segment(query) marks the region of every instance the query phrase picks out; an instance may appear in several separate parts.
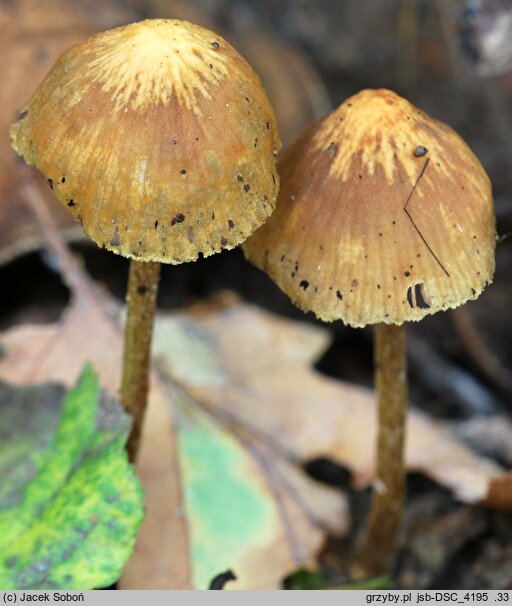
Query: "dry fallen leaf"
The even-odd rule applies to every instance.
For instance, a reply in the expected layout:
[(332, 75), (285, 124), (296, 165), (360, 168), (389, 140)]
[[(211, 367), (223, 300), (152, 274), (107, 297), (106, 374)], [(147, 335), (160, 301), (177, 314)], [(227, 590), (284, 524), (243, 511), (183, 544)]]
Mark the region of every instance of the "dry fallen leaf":
[[(309, 461), (321, 457), (327, 457), (350, 469), (357, 487), (367, 486), (373, 480), (375, 421), (373, 392), (364, 388), (323, 377), (311, 367), (326, 347), (326, 333), (320, 329), (288, 321), (245, 304), (233, 304), (213, 310), (201, 307), (166, 316), (160, 315), (155, 333), (154, 354), (161, 357), (161, 366), (173, 380), (186, 383), (189, 390), (214, 414), (227, 416), (250, 431), (263, 436), (277, 450), (285, 451), (290, 460)], [(413, 409), (409, 413), (406, 457), (408, 470), (423, 473), (452, 491), (463, 502), (477, 502), (486, 497), (490, 479), (501, 474), (502, 468), (491, 460), (477, 455), (439, 423)], [(188, 359), (176, 353), (182, 348), (176, 344), (186, 342), (191, 353)]]
[[(229, 585), (234, 588), (278, 588), (283, 578), (298, 567), (311, 564), (328, 531), (341, 534), (348, 529), (347, 503), (341, 493), (312, 481), (297, 467), (263, 443), (259, 443), (241, 428), (235, 435), (224, 421), (216, 419), (202, 409), (185, 388), (154, 371), (148, 414), (144, 429), (138, 469), (146, 492), (147, 516), (140, 533), (136, 552), (121, 583), (122, 588), (205, 588), (213, 576), (228, 567), (236, 571), (238, 581)], [(59, 322), (50, 326), (20, 326), (4, 333), (0, 341), (6, 353), (0, 362), (0, 376), (13, 383), (29, 383), (55, 379), (69, 385), (75, 380), (84, 362), (91, 361), (98, 370), (102, 385), (115, 395), (119, 380), (122, 338), (120, 328), (107, 312), (116, 308), (90, 284), (64, 247), (45, 207), (36, 203), (33, 207), (43, 223), (64, 277), (74, 294), (74, 302)], [(33, 201), (37, 196), (37, 189), (29, 186), (24, 192)], [(179, 416), (177, 432), (171, 412), (171, 402)], [(176, 457), (175, 446), (180, 448), (180, 457)], [(191, 355), (185, 347), (183, 356)]]
[[(274, 588), (291, 571), (312, 561), (328, 531), (339, 534), (348, 531), (347, 505), (342, 495), (307, 478), (298, 465), (318, 457), (327, 457), (350, 469), (359, 488), (372, 482), (375, 415), (372, 391), (321, 376), (311, 366), (328, 345), (327, 331), (284, 319), (230, 297), (171, 314), (160, 314), (156, 324), (154, 348), (157, 364), (153, 374), (148, 417), (144, 429), (139, 470), (147, 492), (147, 518), (139, 537), (138, 547), (120, 585), (125, 588), (170, 588), (203, 587), (218, 573), (231, 567), (239, 578), (232, 588)], [(102, 384), (115, 395), (118, 383), (122, 331), (108, 311), (119, 315), (115, 305), (95, 289), (70, 257), (43, 205), (36, 204), (37, 190), (29, 185), (24, 189), (58, 260), (62, 274), (75, 295), (73, 304), (59, 323), (49, 326), (21, 326), (5, 332), (0, 341), (7, 354), (0, 362), (0, 377), (19, 384), (54, 379), (68, 384), (74, 381), (84, 361), (92, 361), (99, 370)], [(472, 452), (440, 424), (413, 410), (409, 415), (407, 457), (408, 469), (422, 472), (451, 490), (460, 500), (478, 503), (503, 476), (499, 465)]]

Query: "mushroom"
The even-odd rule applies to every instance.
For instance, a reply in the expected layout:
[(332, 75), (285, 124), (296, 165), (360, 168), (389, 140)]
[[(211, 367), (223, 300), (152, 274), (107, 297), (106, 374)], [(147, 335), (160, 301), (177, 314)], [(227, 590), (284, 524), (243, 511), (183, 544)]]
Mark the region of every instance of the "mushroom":
[(325, 322), (340, 320), (354, 328), (374, 324), (376, 376), (379, 423), (375, 490), (367, 532), (359, 547), (356, 565), (366, 574), (379, 574), (389, 570), (403, 508), (405, 475), (403, 459), (404, 430), (407, 396), (405, 337), (403, 323), (419, 320), (438, 311), (456, 307), (478, 297), (493, 276), (496, 232), (491, 187), (487, 174), (466, 144), (450, 127), (427, 116), (404, 99), (389, 90), (364, 90), (346, 101), (322, 121), (308, 128), (283, 154), (277, 166), (282, 180), (276, 210), (267, 223), (242, 245), (247, 258), (266, 272), (300, 309), (313, 312)]
[(14, 149), (43, 174), (57, 199), (80, 221), (86, 234), (100, 246), (131, 259), (127, 300), (128, 304), (121, 399), (135, 420), (128, 445), (131, 460), (135, 459), (147, 397), (149, 355), (158, 284), (160, 263), (178, 264), (236, 247), (267, 219), (273, 210), (278, 189), (275, 156), (280, 143), (276, 130), (274, 113), (257, 75), (237, 51), (218, 35), (199, 26), (176, 20), (147, 20), (101, 33), (75, 46), (61, 56), (22, 111), (11, 132)]

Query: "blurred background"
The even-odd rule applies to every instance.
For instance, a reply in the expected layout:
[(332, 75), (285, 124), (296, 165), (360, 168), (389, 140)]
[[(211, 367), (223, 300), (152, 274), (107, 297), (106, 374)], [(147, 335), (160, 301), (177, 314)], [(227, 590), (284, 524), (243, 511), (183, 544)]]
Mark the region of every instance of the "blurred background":
[[(389, 87), (459, 132), (483, 163), (493, 183), (499, 238), (495, 281), (479, 299), (454, 312), (440, 313), (408, 327), (411, 399), (415, 406), (444, 421), (477, 450), (510, 467), (512, 463), (512, 429), (510, 413), (512, 401), (512, 317), (509, 300), (512, 278), (512, 143), (512, 0), (125, 0), (44, 0), (1, 0), (0, 5), (0, 163), (0, 330), (28, 322), (47, 323), (59, 319), (71, 296), (55, 270), (51, 256), (42, 250), (39, 228), (21, 200), (17, 161), (7, 131), (20, 109), (61, 52), (92, 33), (144, 18), (178, 18), (192, 21), (219, 32), (240, 51), (260, 75), (276, 111), (279, 130), (285, 146), (302, 128), (363, 88)], [(437, 550), (455, 528), (459, 542), (457, 553), (438, 575), (435, 586), (512, 586), (512, 570), (504, 564), (512, 558), (512, 531), (508, 515), (483, 513), (476, 534), (474, 520), (452, 518), (456, 507), (450, 496), (420, 477), (410, 476), (410, 524), (420, 523)], [(266, 309), (304, 322), (317, 323), (313, 316), (300, 313), (264, 274), (247, 263), (239, 249), (180, 266), (163, 267), (158, 306), (164, 309), (179, 308), (227, 289)], [(45, 202), (66, 238), (94, 280), (121, 301), (125, 295), (128, 261), (91, 245), (68, 214), (45, 189)], [(334, 339), (316, 368), (326, 375), (372, 386), (372, 331), (350, 329), (337, 322), (329, 327)], [(308, 472), (325, 482), (346, 486), (347, 472), (327, 461), (311, 461)], [(400, 573), (404, 584), (418, 582), (405, 554)], [(337, 570), (337, 550), (326, 547), (323, 564)]]

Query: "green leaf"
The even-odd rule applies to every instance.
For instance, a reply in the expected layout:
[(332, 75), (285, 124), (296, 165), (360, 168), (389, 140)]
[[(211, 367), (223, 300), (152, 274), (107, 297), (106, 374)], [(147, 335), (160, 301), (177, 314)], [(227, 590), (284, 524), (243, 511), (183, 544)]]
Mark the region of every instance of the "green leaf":
[(326, 586), (327, 580), (326, 574), (322, 571), (312, 571), (305, 569), (299, 569), (288, 577), (285, 582), (286, 589), (291, 590), (315, 590), (322, 589)]
[(190, 410), (190, 406), (176, 393), (175, 402), (181, 427), (179, 435), (184, 479), (184, 493), (188, 524), (194, 587), (198, 589), (207, 589), (211, 581), (218, 573), (243, 559), (249, 549), (256, 550), (272, 540), (275, 529), (279, 527), (279, 515), (249, 456), (242, 450), (237, 440), (199, 410)]
[(133, 469), (128, 463), (124, 447), (130, 420), (120, 406), (100, 390), (97, 376), (91, 366), (86, 366), (76, 386), (64, 397), (63, 390), (55, 385), (15, 388), (4, 384), (0, 385), (0, 507), (0, 588), (5, 589), (89, 589), (108, 585), (115, 581), (133, 550), (137, 531), (143, 517), (142, 489)]

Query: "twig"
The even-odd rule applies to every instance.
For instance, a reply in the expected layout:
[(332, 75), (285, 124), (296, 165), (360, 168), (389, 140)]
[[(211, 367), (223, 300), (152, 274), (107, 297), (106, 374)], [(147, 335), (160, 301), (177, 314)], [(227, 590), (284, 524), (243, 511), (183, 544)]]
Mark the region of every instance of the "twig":
[(470, 314), (466, 308), (462, 307), (450, 313), (455, 327), (465, 347), (468, 354), (474, 362), (485, 374), (490, 379), (503, 390), (512, 393), (512, 374), (502, 363), (481, 337), (472, 320)]
[(169, 382), (189, 399), (196, 403), (199, 408), (218, 422), (236, 438), (249, 453), (260, 468), (267, 485), (274, 496), (290, 546), (291, 553), (297, 565), (303, 564), (301, 549), (290, 520), (289, 515), (277, 485), (279, 481), (288, 495), (302, 511), (311, 524), (322, 530), (325, 528), (294, 488), (277, 467), (272, 467), (268, 462), (268, 455), (264, 452), (266, 448), (288, 458), (286, 451), (275, 444), (273, 440), (262, 432), (253, 428), (243, 419), (224, 410), (210, 402), (206, 402), (185, 384), (172, 376), (164, 369), (160, 368), (160, 372), (164, 374)]
[(432, 348), (423, 340), (413, 334), (409, 334), (409, 345), (408, 352), (411, 369), (421, 383), (434, 392), (442, 395), (444, 399), (449, 399), (458, 405), (467, 414), (491, 415), (498, 409), (501, 408), (501, 404), (497, 398), (476, 379), (471, 375), (451, 362)]
[(54, 255), (62, 277), (69, 288), (75, 295), (79, 294), (84, 297), (94, 297), (95, 294), (85, 273), (66, 245), (45, 203), (39, 187), (35, 184), (32, 176), (28, 169), (24, 169), (21, 190), (22, 198), (34, 215), (41, 229), (44, 241), (44, 246)]

